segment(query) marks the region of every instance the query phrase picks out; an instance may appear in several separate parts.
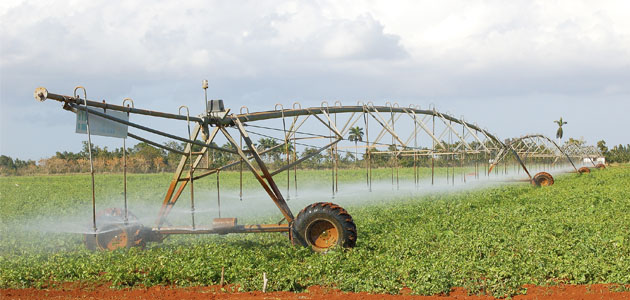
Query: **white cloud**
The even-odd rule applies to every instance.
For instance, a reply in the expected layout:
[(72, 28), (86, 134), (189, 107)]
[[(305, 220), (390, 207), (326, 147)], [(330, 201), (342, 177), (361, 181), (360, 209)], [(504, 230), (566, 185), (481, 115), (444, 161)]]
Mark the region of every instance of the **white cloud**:
[[(8, 143), (18, 135), (6, 131), (7, 121), (31, 126), (9, 112), (20, 110), (33, 117), (41, 108), (28, 98), (37, 85), (69, 90), (78, 83), (88, 86), (89, 93), (103, 97), (121, 97), (141, 91), (150, 99), (192, 97), (199, 91), (177, 90), (182, 86), (208, 77), (212, 88), (238, 103), (271, 103), (296, 98), (347, 97), (351, 101), (361, 98), (437, 99), (445, 103), (452, 99), (473, 98), (481, 103), (489, 98), (526, 96), (538, 94), (589, 97), (626, 97), (630, 92), (627, 87), (630, 77), (630, 2), (624, 1), (401, 1), (238, 1), (131, 1), (115, 2), (100, 1), (0, 1), (0, 100), (2, 104), (2, 151), (17, 151)], [(48, 122), (64, 122), (55, 115)]]
[(329, 58), (338, 59), (342, 58), (349, 59), (396, 59), (406, 56), (406, 52), (399, 46), (399, 37), (391, 34), (385, 34), (383, 31), (383, 26), (369, 15), (362, 15), (355, 20), (349, 21), (343, 21), (327, 28), (318, 33), (318, 39), (323, 44), (322, 51), (324, 58)]
[(630, 63), (629, 21), (617, 11), (626, 9), (624, 2), (605, 5), (576, 3), (526, 2), (511, 2), (489, 5), (477, 2), (448, 2), (438, 5), (432, 2), (402, 2), (392, 5), (388, 2), (342, 3), (279, 2), (275, 3), (242, 2), (240, 6), (229, 6), (221, 2), (192, 1), (183, 5), (172, 2), (127, 2), (112, 4), (108, 1), (79, 2), (65, 3), (11, 3), (2, 7), (2, 69), (11, 70), (38, 62), (65, 72), (112, 74), (130, 73), (134, 76), (162, 77), (157, 73), (190, 74), (190, 70), (221, 69), (236, 77), (254, 73), (264, 74), (270, 65), (291, 61), (337, 64), (341, 60), (361, 60), (410, 58), (406, 63), (418, 66), (427, 65), (459, 72), (475, 74), (502, 66), (537, 66), (541, 68), (562, 68), (568, 65), (593, 65), (602, 68), (612, 68)]

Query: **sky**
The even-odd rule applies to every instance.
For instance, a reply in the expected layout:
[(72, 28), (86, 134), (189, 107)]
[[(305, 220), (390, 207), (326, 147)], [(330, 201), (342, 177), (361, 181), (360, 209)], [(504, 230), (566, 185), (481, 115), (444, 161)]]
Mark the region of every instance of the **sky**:
[[(118, 104), (126, 97), (133, 97), (136, 107), (175, 113), (180, 105), (188, 105), (195, 116), (203, 109), (202, 79), (209, 79), (208, 98), (224, 99), (226, 106), (234, 111), (244, 105), (251, 111), (271, 110), (277, 102), (287, 107), (297, 100), (304, 106), (319, 106), (322, 100), (353, 105), (359, 100), (383, 104), (388, 101), (427, 107), (433, 103), (439, 110), (477, 123), (503, 139), (536, 132), (554, 137), (557, 126), (552, 122), (561, 117), (569, 123), (563, 127), (565, 137), (583, 138), (589, 145), (603, 139), (610, 145), (630, 143), (630, 1), (143, 1), (24, 1), (2, 0), (0, 6), (0, 154), (23, 159), (38, 159), (51, 156), (57, 151), (79, 151), (85, 136), (74, 133), (75, 117), (53, 101), (35, 102), (33, 90), (40, 85), (57, 94), (72, 95), (75, 85), (85, 86), (89, 99)], [(120, 139), (98, 137), (93, 141), (100, 146), (121, 147)], [(168, 124), (154, 120), (156, 128), (170, 129)], [(173, 133), (185, 134), (184, 127)]]

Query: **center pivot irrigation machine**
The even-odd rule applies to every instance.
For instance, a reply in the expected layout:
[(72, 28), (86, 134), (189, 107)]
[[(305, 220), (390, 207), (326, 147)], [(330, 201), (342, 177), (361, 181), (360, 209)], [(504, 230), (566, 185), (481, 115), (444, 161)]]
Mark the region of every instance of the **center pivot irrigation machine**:
[[(339, 190), (338, 176), (341, 153), (354, 158), (355, 167), (364, 168), (366, 189), (372, 190), (372, 169), (379, 167), (391, 168), (391, 189), (399, 189), (401, 184), (411, 184), (419, 189), (422, 170), (431, 170), (430, 185), (437, 184), (437, 175), (446, 175), (446, 183), (454, 185), (457, 178), (464, 182), (491, 176), (492, 170), (501, 160), (505, 162), (503, 172), (507, 173), (509, 160), (505, 158), (508, 153), (514, 154), (513, 165), (524, 170), (535, 185), (547, 185), (553, 182), (550, 174), (542, 172), (532, 177), (525, 164), (545, 165), (550, 168), (563, 156), (577, 169), (570, 156), (591, 159), (599, 156), (595, 149), (578, 146), (570, 149), (570, 155), (551, 140), (539, 135), (520, 138), (506, 144), (477, 125), (438, 111), (433, 107), (421, 110), (419, 106), (401, 107), (397, 103), (381, 106), (359, 102), (353, 106), (344, 106), (338, 101), (330, 106), (325, 101), (318, 107), (303, 108), (296, 102), (289, 110), (277, 103), (274, 110), (250, 113), (243, 105), (238, 115), (225, 108), (222, 100), (207, 100), (207, 81), (203, 80), (205, 113), (190, 117), (187, 106), (180, 106), (177, 114), (135, 108), (133, 100), (126, 97), (120, 105), (88, 100), (85, 88), (76, 87), (72, 96), (54, 94), (41, 87), (34, 91), (35, 99), (41, 102), (49, 98), (63, 103), (63, 109), (77, 113), (76, 132), (87, 134), (92, 184), (92, 216), (90, 233), (84, 236), (88, 249), (110, 250), (144, 245), (148, 242), (159, 242), (173, 234), (211, 234), (285, 232), (293, 244), (309, 247), (316, 251), (325, 251), (334, 246), (355, 247), (358, 235), (352, 217), (344, 208), (329, 202), (316, 202), (304, 208), (295, 217), (287, 203), (292, 193), (297, 197), (299, 165), (308, 160), (323, 158), (330, 170), (331, 194), (333, 198)], [(125, 141), (127, 137), (179, 154), (181, 158), (165, 195), (155, 223), (151, 226), (143, 226), (128, 209), (127, 198)], [(222, 171), (231, 170), (240, 172), (240, 198), (243, 194), (243, 169), (248, 169), (283, 215), (282, 221), (272, 224), (240, 225), (235, 218), (221, 217), (221, 199), (219, 189), (219, 176)], [(92, 134), (123, 138), (124, 182), (124, 207), (97, 211), (91, 141)], [(218, 217), (213, 219), (210, 225), (201, 225), (195, 210), (195, 182), (211, 175), (216, 176)], [(187, 136), (180, 136), (129, 121), (132, 114), (183, 121), (187, 123)], [(172, 226), (167, 217), (188, 185), (190, 196), (190, 226)], [(129, 132), (128, 127), (153, 135), (184, 143), (183, 151)], [(214, 153), (226, 155), (230, 162), (222, 165), (215, 165)], [(252, 135), (271, 142), (271, 146), (263, 148), (253, 142)], [(273, 164), (264, 158), (274, 152), (282, 162)], [(277, 182), (286, 180), (286, 191), (284, 196)], [(228, 146), (218, 147), (216, 141), (223, 138)], [(552, 143), (554, 147), (545, 146), (544, 141)], [(285, 172), (287, 177), (278, 177)]]

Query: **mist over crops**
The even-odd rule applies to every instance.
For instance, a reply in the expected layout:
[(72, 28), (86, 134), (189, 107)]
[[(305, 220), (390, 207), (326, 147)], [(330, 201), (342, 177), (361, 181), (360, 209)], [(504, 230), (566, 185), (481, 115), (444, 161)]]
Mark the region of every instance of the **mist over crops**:
[[(386, 202), (411, 200), (426, 194), (447, 193), (526, 182), (529, 177), (521, 170), (511, 166), (509, 171), (499, 168), (488, 175), (482, 170), (476, 173), (474, 168), (452, 170), (444, 168), (436, 168), (432, 184), (430, 169), (420, 169), (420, 178), (416, 184), (413, 179), (413, 169), (400, 168), (397, 180), (394, 169), (373, 169), (373, 181), (369, 185), (365, 178), (365, 169), (339, 170), (337, 189), (333, 193), (331, 172), (327, 170), (312, 170), (298, 171), (297, 190), (292, 172), (288, 189), (285, 175), (274, 177), (295, 216), (304, 207), (315, 202), (333, 202), (343, 206), (371, 205)], [(27, 183), (16, 183), (3, 193), (8, 197), (20, 197), (24, 190), (36, 190), (41, 191), (28, 196), (26, 203), (19, 203), (16, 213), (20, 218), (7, 218), (6, 225), (16, 231), (54, 233), (92, 233), (92, 213), (89, 177), (84, 175), (14, 177), (18, 182), (22, 177)], [(238, 217), (240, 223), (263, 222), (282, 218), (279, 210), (249, 172), (244, 172), (244, 188), (241, 196), (239, 185), (239, 172), (222, 172), (220, 192), (217, 196), (216, 177), (209, 177), (195, 182), (195, 214), (198, 225), (209, 225), (219, 214), (218, 196), (221, 202), (220, 207), (221, 217)], [(154, 226), (171, 174), (131, 174), (127, 193), (129, 210), (141, 225)], [(113, 207), (124, 207), (121, 174), (99, 174), (96, 178), (97, 183), (96, 202), (97, 210)], [(171, 225), (191, 225), (190, 191), (187, 186), (167, 218)], [(571, 172), (573, 168), (564, 164), (553, 169), (557, 173)], [(531, 165), (529, 170), (532, 175), (546, 168)]]

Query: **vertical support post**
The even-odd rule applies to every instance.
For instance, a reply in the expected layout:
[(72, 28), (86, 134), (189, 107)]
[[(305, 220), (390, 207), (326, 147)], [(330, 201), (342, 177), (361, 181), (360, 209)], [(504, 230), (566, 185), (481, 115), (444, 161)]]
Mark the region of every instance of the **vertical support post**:
[(202, 82), (202, 87), (204, 90), (204, 96), (206, 112), (204, 113), (208, 114), (209, 112), (207, 97), (208, 80), (205, 80), (205, 78)]
[[(207, 96), (208, 80), (204, 79), (202, 82), (202, 87), (204, 90), (204, 101), (206, 112), (205, 110), (206, 117), (209, 113), (209, 109), (208, 105)], [(206, 170), (210, 168), (209, 159), (209, 155), (208, 151), (205, 152), (206, 166)]]
[[(239, 198), (241, 202), (243, 199), (243, 159), (241, 156), (240, 160), (240, 164), (239, 177), (240, 177), (239, 184), (240, 189), (239, 194)], [(242, 150), (242, 137), (241, 135), (240, 140), (239, 148)]]
[[(126, 138), (127, 137), (123, 138), (123, 173), (123, 178), (124, 200), (124, 224), (127, 225), (128, 223), (128, 213), (127, 190), (127, 163), (126, 154), (127, 150), (126, 145)], [(131, 101), (131, 107), (135, 107), (133, 100), (130, 98), (127, 98), (123, 99), (123, 107), (127, 101)], [(127, 112), (127, 115), (129, 119), (129, 112)], [(126, 107), (130, 107), (128, 103)]]
[(490, 162), (488, 160), (488, 154), (487, 152), (484, 156), (484, 163), (485, 169), (486, 177), (490, 178), (490, 172), (489, 170), (490, 166)]
[[(433, 187), (434, 183), (434, 170), (435, 152), (434, 154), (435, 148), (435, 139), (432, 139), (431, 161), (431, 184)], [(435, 108), (433, 109), (432, 124), (432, 135), (435, 136)]]
[(477, 152), (475, 159), (475, 166), (476, 178), (478, 181), (479, 177), (479, 169), (478, 165), (479, 155)]
[[(451, 162), (450, 162), (452, 167), (451, 178), (452, 185), (454, 186), (455, 184), (454, 177), (455, 179), (455, 164), (456, 164), (454, 156), (454, 151), (451, 151)], [(449, 143), (451, 146), (449, 147), (452, 147), (453, 146), (452, 141), (452, 135), (453, 131), (452, 126), (452, 121), (449, 121)]]
[(415, 110), (413, 110), (414, 128), (414, 179), (415, 187), (418, 188), (418, 183), (419, 179), (417, 165), (417, 153), (418, 149), (417, 140), (417, 126), (416, 115)]
[[(396, 170), (396, 188), (398, 191), (400, 186), (399, 183), (399, 156), (398, 149), (397, 144), (398, 146), (398, 142), (397, 140), (393, 140), (395, 148), (394, 155), (395, 155), (394, 160), (394, 162)], [(395, 132), (395, 120), (393, 112), (393, 103), (390, 108), (391, 112), (392, 126), (392, 131)]]
[(126, 138), (123, 138), (123, 183), (124, 205), (124, 224), (127, 225), (128, 221), (128, 213), (127, 192), (127, 170), (126, 149)]
[[(372, 189), (372, 169), (371, 148), (369, 145), (369, 129), (366, 125), (366, 137), (368, 141), (367, 145), (368, 145), (367, 151), (368, 157), (368, 161), (369, 177), (368, 175), (369, 181), (369, 190), (371, 193)], [(369, 117), (367, 118), (368, 122), (368, 126), (369, 124)]]
[[(396, 153), (397, 149), (393, 135), (391, 135), (391, 142), (390, 149), (387, 149), (391, 152), (390, 156), (391, 174), (391, 182), (392, 188), (393, 190), (394, 182), (394, 171), (396, 163)], [(394, 126), (393, 113), (393, 108), (392, 104), (388, 102), (388, 103), (390, 107), (390, 117), (392, 126)], [(391, 131), (394, 131), (393, 127)]]
[(284, 138), (285, 152), (285, 156), (287, 168), (287, 175), (286, 179), (287, 181), (287, 185), (286, 189), (287, 191), (286, 200), (289, 201), (290, 199), (290, 169), (288, 166), (290, 165), (289, 146), (290, 146), (286, 130), (286, 123), (284, 115), (284, 110), (282, 106), (281, 115), (282, 113), (283, 130)]
[[(452, 155), (451, 153), (450, 157), (451, 155), (451, 159), (449, 159), (449, 154), (444, 155), (447, 159), (446, 169), (447, 173), (446, 174), (447, 184), (449, 184), (450, 176), (450, 171)], [(449, 129), (449, 139), (447, 149), (449, 153), (453, 150), (451, 150), (452, 134), (450, 130)]]
[[(296, 141), (297, 130), (295, 130), (296, 132), (294, 132), (293, 137), (293, 160), (294, 162), (297, 161), (297, 143)], [(297, 179), (298, 181), (297, 174), (297, 165), (298, 164), (294, 165), (294, 193), (297, 199), (298, 195), (298, 186)]]
[(338, 182), (339, 164), (339, 157), (337, 144), (335, 144), (331, 147), (333, 147), (335, 156), (335, 192), (338, 193)]
[[(335, 176), (334, 155), (334, 151), (333, 147), (330, 147), (329, 149), (331, 161), (331, 187), (332, 197), (334, 200), (335, 196)], [(330, 140), (331, 140), (332, 143), (332, 137)]]
[(217, 195), (218, 213), (219, 218), (221, 218), (221, 206), (220, 187), (220, 170), (217, 170), (216, 175), (216, 181)]
[[(335, 187), (335, 159), (334, 146), (333, 146), (328, 149), (330, 154), (331, 164), (331, 189), (332, 197), (334, 200), (335, 196), (335, 192), (336, 190)], [(332, 143), (333, 138), (332, 137), (333, 133), (330, 120), (329, 118), (328, 125), (330, 136), (329, 140)], [(326, 109), (326, 113), (328, 116), (328, 109)]]
[(366, 183), (368, 187), (370, 192), (372, 191), (371, 178), (371, 155), (370, 151), (369, 132), (369, 119), (367, 116), (366, 110), (368, 109), (364, 104), (363, 109), (363, 114), (366, 131), (365, 133), (366, 135)]
[(205, 157), (206, 166), (205, 167), (206, 170), (210, 169), (210, 165), (209, 158), (210, 160), (209, 154), (209, 150), (206, 150), (204, 155)]
[(192, 145), (191, 147), (191, 151), (189, 154), (189, 161), (190, 165), (189, 174), (190, 189), (191, 203), (191, 217), (193, 231), (195, 228), (195, 214), (194, 193), (194, 184), (193, 171), (192, 150)]
[[(461, 153), (461, 164), (462, 172), (463, 182), (466, 183), (466, 171), (464, 168), (464, 162), (465, 150), (466, 149), (462, 148)], [(465, 138), (464, 126), (462, 124), (462, 135)]]
[[(339, 157), (337, 144), (335, 144), (332, 146), (334, 150), (335, 164), (335, 192), (338, 193), (338, 185), (339, 161)], [(337, 117), (336, 119), (337, 113), (335, 113), (334, 116), (334, 128), (337, 128)]]
[(91, 148), (92, 145), (91, 140), (91, 136), (89, 122), (89, 114), (87, 97), (85, 88), (81, 86), (77, 86), (74, 90), (74, 97), (77, 98), (77, 90), (82, 89), (84, 93), (84, 99), (86, 118), (86, 131), (88, 138), (88, 150), (90, 166), (91, 181), (92, 199), (92, 219), (93, 231), (95, 235), (97, 230), (96, 224), (96, 220), (95, 197), (95, 182), (94, 175), (93, 160)]
[[(298, 133), (299, 125), (298, 127), (294, 127), (294, 126), (297, 122), (298, 118), (298, 116), (294, 116), (293, 121), (293, 125), (291, 127), (293, 142), (293, 162), (297, 161), (297, 146), (296, 137)], [(297, 179), (298, 181), (297, 173), (298, 167), (296, 163), (294, 166), (294, 192), (296, 199), (298, 196), (298, 186)], [(298, 106), (301, 110), (301, 104), (298, 103), (300, 102), (296, 102), (292, 104), (294, 111)]]
[[(188, 154), (189, 166), (190, 167), (189, 172), (190, 193), (191, 199), (191, 216), (192, 228), (194, 231), (195, 227), (195, 215), (194, 192), (194, 176), (193, 178), (194, 169), (192, 156), (193, 150), (193, 146), (191, 143)], [(187, 127), (189, 138), (190, 140), (194, 140), (193, 139), (190, 128), (189, 110), (188, 107), (182, 105), (179, 108), (179, 112), (181, 115), (181, 109), (186, 107), (187, 115)]]

